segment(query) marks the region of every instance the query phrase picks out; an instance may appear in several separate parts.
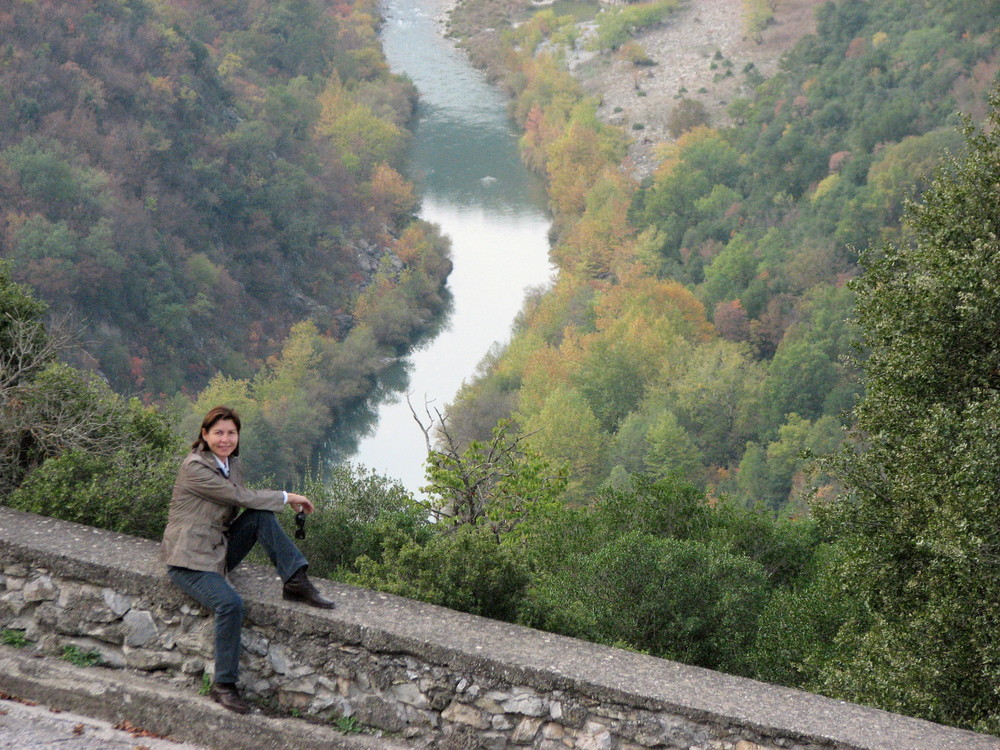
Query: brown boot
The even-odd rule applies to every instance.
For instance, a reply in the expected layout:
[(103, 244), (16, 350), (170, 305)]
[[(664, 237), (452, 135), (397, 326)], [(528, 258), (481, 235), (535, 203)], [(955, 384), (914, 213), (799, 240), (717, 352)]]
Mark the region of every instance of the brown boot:
[(283, 596), (285, 600), (301, 602), (317, 608), (332, 609), (336, 606), (334, 602), (322, 596), (305, 574), (305, 566), (297, 570), (283, 585)]
[(213, 681), (209, 691), (209, 695), (213, 700), (229, 710), (241, 714), (246, 714), (251, 711), (251, 707), (241, 695), (236, 685), (232, 683), (214, 683)]

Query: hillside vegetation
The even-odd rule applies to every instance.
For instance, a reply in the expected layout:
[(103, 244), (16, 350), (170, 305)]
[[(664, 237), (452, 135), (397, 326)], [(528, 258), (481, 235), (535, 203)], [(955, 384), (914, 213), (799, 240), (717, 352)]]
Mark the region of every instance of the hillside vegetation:
[(662, 145), (659, 166), (651, 177), (636, 185), (621, 166), (628, 135), (597, 118), (597, 105), (565, 67), (583, 49), (607, 49), (599, 32), (620, 10), (603, 11), (587, 24), (551, 9), (534, 10), (512, 3), (503, 19), (490, 19), (492, 31), (475, 33), (482, 4), (471, 0), (456, 10), (452, 27), (474, 55), (513, 96), (513, 114), (525, 129), (521, 148), (527, 163), (547, 177), (556, 225), (559, 280), (528, 301), (507, 349), (488, 362), (448, 411), (454, 432), (465, 439), (486, 438), (498, 418), (515, 418), (543, 456), (570, 467), (570, 498), (583, 502), (598, 488), (639, 471), (655, 477), (678, 474), (718, 495), (802, 512), (807, 491), (832, 492), (828, 476), (809, 477), (802, 451), (829, 452), (844, 439), (844, 416), (860, 393), (851, 326), (854, 293), (847, 283), (858, 272), (858, 252), (874, 241), (906, 239), (900, 221), (906, 197), (919, 193), (947, 150), (960, 149), (959, 111), (980, 113), (998, 68), (996, 2), (915, 3), (851, 1), (828, 3), (818, 10), (817, 30), (786, 53), (775, 76), (764, 80), (752, 65), (735, 71), (717, 55), (718, 76), (742, 76), (745, 96), (729, 103), (732, 126), (713, 128), (704, 116), (677, 121), (677, 138)]
[(162, 404), (181, 393), (193, 398), (216, 377), (245, 381), (243, 400), (259, 414), (276, 444), (291, 430), (299, 444), (284, 451), (268, 449), (267, 468), (283, 476), (295, 476), (330, 425), (334, 411), (368, 392), (372, 375), (443, 308), (442, 284), (450, 268), (445, 240), (414, 218), (417, 199), (399, 171), (415, 94), (411, 84), (390, 74), (377, 44), (375, 3), (307, 0), (213, 2), (170, 0), (34, 1), (7, 4), (0, 14), (3, 41), (0, 58), (0, 257), (11, 260), (14, 279), (29, 284), (53, 311), (75, 322), (84, 349), (74, 362), (99, 373), (121, 392), (139, 393)]

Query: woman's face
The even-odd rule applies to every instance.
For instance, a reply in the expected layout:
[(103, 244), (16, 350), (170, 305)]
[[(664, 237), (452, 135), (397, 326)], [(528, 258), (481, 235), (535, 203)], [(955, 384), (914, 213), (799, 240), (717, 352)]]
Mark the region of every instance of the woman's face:
[(207, 429), (202, 429), (202, 437), (212, 453), (222, 458), (228, 458), (238, 446), (239, 438), (239, 433), (234, 421), (229, 419), (220, 419)]

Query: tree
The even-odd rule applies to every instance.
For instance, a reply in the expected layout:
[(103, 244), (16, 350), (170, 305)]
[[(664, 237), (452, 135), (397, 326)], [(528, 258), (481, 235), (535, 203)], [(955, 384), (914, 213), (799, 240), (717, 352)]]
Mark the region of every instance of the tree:
[(69, 345), (67, 336), (48, 334), (41, 320), (46, 308), (23, 287), (11, 282), (7, 264), (0, 262), (0, 495), (11, 507), (155, 538), (161, 532), (166, 520), (166, 497), (176, 469), (178, 442), (167, 420), (157, 411), (116, 395), (102, 379), (57, 362), (55, 357)]
[(604, 440), (600, 424), (583, 395), (576, 389), (560, 385), (548, 395), (540, 411), (525, 420), (525, 429), (529, 432), (528, 446), (554, 465), (568, 467), (568, 481), (567, 491), (572, 498), (580, 501), (584, 500), (595, 482), (595, 476), (602, 463), (604, 446)]
[(687, 479), (695, 479), (703, 469), (703, 457), (692, 439), (672, 411), (663, 411), (654, 419), (647, 433), (646, 438), (649, 447), (644, 462), (646, 471), (651, 475), (657, 477), (664, 477), (676, 474)]
[(522, 617), (528, 623), (573, 636), (640, 649), (655, 655), (713, 668), (746, 673), (749, 648), (756, 636), (756, 621), (769, 595), (768, 573), (762, 562), (750, 558), (744, 550), (776, 549), (768, 543), (781, 534), (762, 533), (769, 520), (753, 526), (735, 513), (719, 514), (705, 502), (704, 494), (691, 485), (673, 477), (654, 481), (636, 474), (622, 489), (603, 489), (593, 506), (573, 511), (559, 519), (565, 528), (571, 524), (573, 535), (550, 533), (553, 541), (528, 590)]
[[(501, 421), (494, 430), (490, 441), (471, 441), (463, 451), (451, 432), (445, 418), (438, 414), (426, 425), (413, 413), (424, 432), (428, 450), (426, 473), (429, 484), (422, 490), (432, 497), (427, 510), (441, 521), (450, 521), (455, 525), (485, 526), (493, 533), (497, 542), (515, 529), (538, 508), (552, 504), (565, 487), (566, 481), (562, 472), (554, 469), (536, 452), (526, 445), (529, 436), (517, 433), (511, 421)], [(436, 421), (440, 446), (432, 447), (431, 431)]]
[(848, 551), (839, 570), (847, 593), (863, 604), (862, 614), (851, 617), (837, 635), (846, 653), (824, 665), (821, 681), (824, 689), (837, 695), (937, 721), (994, 732), (1000, 729), (1000, 699), (995, 680), (1000, 661), (1000, 632), (988, 602), (1000, 600), (1000, 568), (996, 565), (1000, 538), (1000, 507), (996, 495), (1000, 474), (1000, 236), (1000, 88), (991, 97), (990, 130), (981, 133), (966, 125), (967, 155), (947, 161), (918, 205), (911, 205), (907, 215), (911, 241), (869, 249), (862, 258), (865, 272), (855, 284), (862, 343), (870, 353), (864, 364), (865, 395), (854, 411), (859, 443), (832, 462), (848, 490), (828, 507), (816, 509), (830, 531), (838, 534)]

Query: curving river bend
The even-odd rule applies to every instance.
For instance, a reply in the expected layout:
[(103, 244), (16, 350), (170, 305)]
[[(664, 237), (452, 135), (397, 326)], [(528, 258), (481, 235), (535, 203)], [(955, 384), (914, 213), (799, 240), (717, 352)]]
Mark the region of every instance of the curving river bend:
[(549, 219), (545, 211), (544, 186), (520, 163), (516, 132), (506, 113), (506, 101), (449, 41), (441, 37), (439, 20), (447, 7), (445, 0), (384, 0), (383, 48), (392, 71), (409, 76), (421, 94), (406, 175), (415, 182), (422, 197), (421, 217), (437, 224), (451, 240), (454, 269), (447, 283), (454, 303), (439, 332), (390, 369), (380, 381), (378, 394), (337, 427), (338, 436), (327, 452), (331, 461), (359, 463), (397, 480), (415, 494), (424, 483), (423, 465), (426, 454), (424, 437), (411, 414), (406, 395), (422, 414), (425, 403), (442, 411), (495, 342), (505, 342), (528, 289), (548, 283), (553, 272), (548, 255)]

